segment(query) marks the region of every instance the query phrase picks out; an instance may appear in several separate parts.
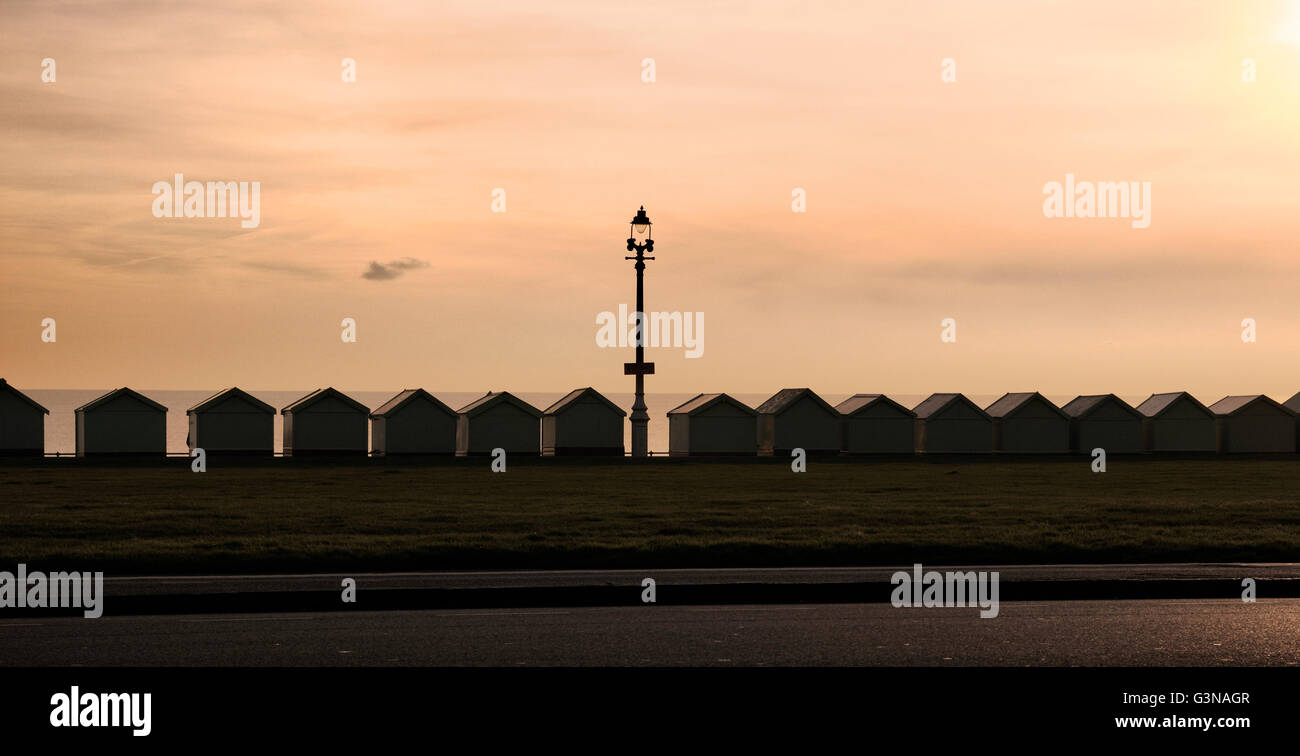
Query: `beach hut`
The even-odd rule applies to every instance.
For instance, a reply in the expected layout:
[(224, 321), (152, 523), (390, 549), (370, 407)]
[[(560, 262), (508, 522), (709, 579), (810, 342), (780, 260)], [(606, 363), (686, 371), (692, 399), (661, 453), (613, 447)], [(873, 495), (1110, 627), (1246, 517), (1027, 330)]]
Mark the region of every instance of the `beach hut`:
[(624, 452), (624, 419), (628, 413), (592, 388), (588, 387), (574, 390), (546, 409), (541, 418), (541, 442), (543, 455), (609, 455), (622, 456)]
[(27, 456), (41, 456), (44, 452), (44, 418), (50, 411), (6, 382), (5, 378), (0, 378), (0, 455)]
[(1053, 403), (1037, 392), (1006, 393), (984, 410), (993, 420), (993, 442), (995, 451), (1015, 453), (1068, 453), (1070, 449), (1070, 418)]
[(1297, 443), (1297, 451), (1300, 451), (1300, 391), (1295, 394), (1282, 405), (1297, 415), (1296, 431)]
[(992, 451), (992, 420), (989, 415), (960, 393), (935, 393), (915, 407), (916, 451), (928, 453), (986, 453)]
[(755, 455), (757, 451), (757, 411), (723, 393), (700, 394), (668, 412), (669, 424), (669, 451), (671, 456), (736, 455)]
[(1264, 395), (1226, 396), (1208, 407), (1216, 415), (1216, 434), (1218, 451), (1222, 453), (1284, 453), (1296, 451), (1296, 413)]
[(454, 410), (422, 388), (404, 390), (370, 413), (371, 448), (376, 455), (422, 454), (454, 454), (456, 450), (456, 435), (459, 415)]
[(1152, 452), (1215, 452), (1217, 447), (1214, 413), (1187, 392), (1172, 392), (1153, 395), (1135, 408), (1143, 417), (1142, 423), (1144, 448)]
[(237, 387), (232, 387), (211, 396), (187, 410), (188, 429), (187, 444), (190, 451), (200, 447), (207, 453), (272, 455), (274, 450), (274, 424), (275, 408)]
[(758, 454), (788, 456), (794, 448), (803, 448), (807, 454), (837, 454), (841, 445), (841, 415), (829, 404), (808, 388), (788, 388), (780, 391), (756, 408), (758, 415)]
[(121, 455), (165, 455), (167, 447), (165, 406), (129, 388), (123, 387), (107, 393), (75, 409), (75, 446), (77, 456), (116, 454)]
[(370, 410), (365, 405), (331, 387), (313, 391), (283, 408), (283, 452), (285, 456), (324, 455), (367, 455), (367, 420)]
[(503, 449), (509, 454), (538, 454), (540, 450), (539, 420), (543, 412), (507, 392), (489, 393), (459, 410), (457, 433), (457, 454), (462, 456), (491, 454), (494, 447)]
[(836, 408), (841, 417), (841, 449), (847, 453), (885, 453), (912, 454), (915, 450), (915, 413), (882, 394), (857, 394), (841, 402)]
[(1142, 414), (1113, 394), (1079, 396), (1061, 408), (1071, 419), (1071, 448), (1078, 453), (1089, 454), (1096, 448), (1104, 449), (1107, 454), (1126, 453), (1138, 453), (1144, 450), (1142, 438)]

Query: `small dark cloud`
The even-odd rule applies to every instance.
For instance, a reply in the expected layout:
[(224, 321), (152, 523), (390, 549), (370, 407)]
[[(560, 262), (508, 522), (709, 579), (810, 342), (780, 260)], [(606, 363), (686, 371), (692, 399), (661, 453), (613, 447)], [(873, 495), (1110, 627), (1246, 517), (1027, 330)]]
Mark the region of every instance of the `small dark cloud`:
[(391, 280), (398, 277), (408, 270), (429, 267), (429, 262), (414, 258), (406, 257), (398, 260), (382, 263), (375, 261), (370, 262), (367, 270), (361, 274), (363, 278), (376, 281)]

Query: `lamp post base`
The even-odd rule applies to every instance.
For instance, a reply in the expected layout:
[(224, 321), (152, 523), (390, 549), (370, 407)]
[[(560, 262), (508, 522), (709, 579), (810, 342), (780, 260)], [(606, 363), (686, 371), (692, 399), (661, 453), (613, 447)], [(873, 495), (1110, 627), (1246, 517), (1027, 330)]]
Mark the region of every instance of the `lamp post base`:
[(649, 414), (643, 409), (634, 409), (631, 415), (631, 457), (648, 457), (648, 430)]

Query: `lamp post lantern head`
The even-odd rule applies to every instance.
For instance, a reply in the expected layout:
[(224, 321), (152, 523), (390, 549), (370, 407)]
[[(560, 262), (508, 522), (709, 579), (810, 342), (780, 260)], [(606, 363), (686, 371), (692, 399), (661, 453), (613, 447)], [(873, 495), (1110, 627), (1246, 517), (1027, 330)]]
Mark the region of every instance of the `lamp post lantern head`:
[(632, 251), (636, 250), (653, 251), (653, 242), (651, 238), (651, 222), (647, 215), (643, 205), (631, 221), (630, 235), (627, 241), (627, 250)]

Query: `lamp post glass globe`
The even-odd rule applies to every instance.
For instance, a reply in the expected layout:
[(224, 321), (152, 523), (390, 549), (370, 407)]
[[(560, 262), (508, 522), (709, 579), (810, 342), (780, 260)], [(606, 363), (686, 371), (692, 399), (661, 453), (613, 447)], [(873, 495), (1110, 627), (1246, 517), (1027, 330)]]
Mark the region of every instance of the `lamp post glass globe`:
[(644, 207), (641, 207), (636, 216), (631, 221), (629, 242), (629, 250), (636, 248), (645, 248), (649, 246), (651, 235), (651, 222), (645, 212)]

